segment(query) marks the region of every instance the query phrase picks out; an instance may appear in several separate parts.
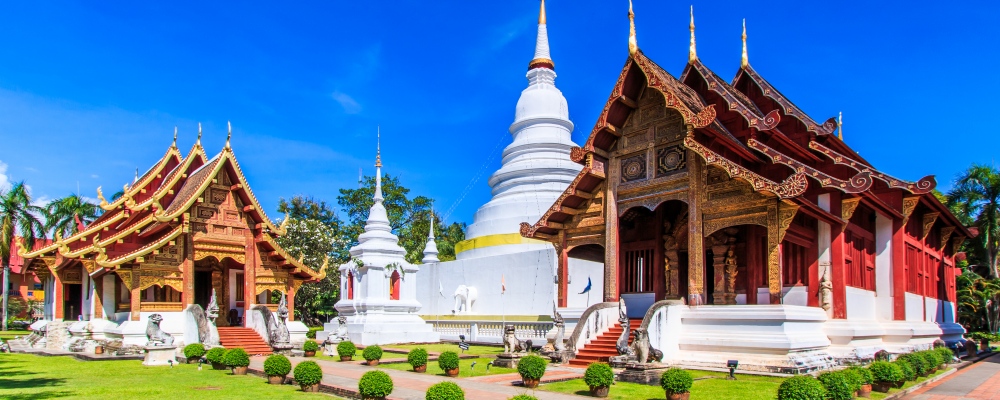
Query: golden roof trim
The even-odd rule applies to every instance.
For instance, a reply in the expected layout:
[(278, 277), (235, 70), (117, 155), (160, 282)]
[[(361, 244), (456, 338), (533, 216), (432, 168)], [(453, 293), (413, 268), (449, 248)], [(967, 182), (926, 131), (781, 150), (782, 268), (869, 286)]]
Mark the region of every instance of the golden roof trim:
[(103, 247), (99, 247), (97, 251), (99, 253), (95, 260), (97, 264), (103, 267), (108, 268), (114, 267), (125, 263), (135, 259), (149, 254), (154, 250), (161, 247), (166, 244), (175, 239), (183, 233), (183, 226), (178, 224), (171, 232), (155, 242), (152, 242), (134, 251), (110, 260), (107, 259), (106, 253)]

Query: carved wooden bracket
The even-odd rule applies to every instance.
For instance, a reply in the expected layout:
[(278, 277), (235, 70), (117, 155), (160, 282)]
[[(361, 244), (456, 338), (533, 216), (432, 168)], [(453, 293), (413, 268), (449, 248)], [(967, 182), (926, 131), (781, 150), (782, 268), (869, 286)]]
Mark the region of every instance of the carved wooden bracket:
[(135, 287), (132, 276), (133, 274), (132, 270), (126, 269), (118, 269), (114, 271), (120, 278), (126, 288), (130, 291)]
[(940, 212), (928, 212), (923, 215), (923, 219), (922, 223), (923, 227), (921, 240), (925, 239), (931, 231), (934, 224), (937, 220), (940, 215)]
[(904, 227), (907, 223), (909, 219), (916, 207), (919, 203), (920, 197), (918, 196), (912, 196), (910, 197), (904, 197), (903, 202), (902, 211), (903, 219), (902, 223)]
[(772, 193), (782, 199), (796, 197), (804, 193), (809, 186), (804, 173), (797, 172), (779, 184), (749, 170), (710, 150), (696, 141), (690, 133), (684, 138), (684, 145), (703, 158), (709, 165), (713, 165), (725, 170), (730, 177), (744, 180), (751, 184), (755, 191), (762, 191)]
[(809, 148), (817, 151), (829, 158), (837, 164), (844, 165), (861, 172), (870, 172), (872, 178), (881, 180), (886, 183), (889, 187), (903, 189), (915, 194), (923, 194), (928, 193), (936, 187), (936, 181), (933, 175), (925, 177), (914, 183), (898, 179), (873, 169), (868, 166), (839, 153), (812, 140), (809, 144)]
[(943, 227), (940, 232), (941, 240), (939, 249), (943, 251), (955, 230), (955, 227), (948, 226), (950, 227)]
[(778, 209), (778, 242), (780, 243), (783, 239), (787, 230), (790, 226), (800, 207), (797, 205), (791, 204), (784, 202), (780, 202)]
[(836, 189), (846, 193), (861, 193), (871, 188), (873, 181), (869, 172), (865, 171), (860, 172), (848, 180), (841, 180), (809, 166), (768, 146), (757, 140), (750, 138), (747, 143), (749, 147), (769, 157), (774, 163), (786, 165), (798, 173), (802, 173), (820, 183), (823, 187), (827, 187)]
[(846, 230), (850, 220), (855, 212), (860, 203), (861, 198), (851, 198), (842, 200), (841, 217), (845, 222), (842, 226), (842, 231)]

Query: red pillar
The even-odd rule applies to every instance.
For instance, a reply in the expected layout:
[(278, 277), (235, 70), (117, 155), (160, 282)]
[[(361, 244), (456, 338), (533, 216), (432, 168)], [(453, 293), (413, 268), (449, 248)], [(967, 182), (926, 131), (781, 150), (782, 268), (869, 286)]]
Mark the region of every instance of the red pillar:
[(559, 284), (558, 289), (558, 307), (567, 307), (568, 301), (568, 251), (565, 231), (560, 231), (561, 243), (559, 248), (558, 263)]
[(893, 224), (892, 247), (892, 271), (893, 318), (895, 320), (905, 320), (906, 310), (905, 294), (907, 283), (906, 268), (905, 237), (905, 226), (901, 219), (894, 219)]
[[(844, 252), (846, 248), (844, 241), (845, 236), (843, 227), (831, 226), (831, 281), (833, 288), (833, 318), (838, 319), (844, 319), (847, 317), (846, 306), (846, 273)], [(841, 215), (842, 204), (841, 194), (835, 191), (830, 193), (830, 212), (835, 215)]]
[(819, 276), (818, 243), (814, 241), (807, 250), (807, 258), (810, 262), (807, 275), (808, 295), (807, 305), (813, 307), (819, 307)]
[[(288, 288), (287, 293), (287, 297), (288, 317), (288, 321), (294, 321), (295, 299), (295, 291)], [(292, 277), (288, 279), (293, 279)]]
[(51, 274), (54, 280), (53, 291), (53, 298), (54, 316), (55, 320), (60, 320), (64, 319), (64, 298), (65, 294), (64, 292), (65, 288), (58, 272)]

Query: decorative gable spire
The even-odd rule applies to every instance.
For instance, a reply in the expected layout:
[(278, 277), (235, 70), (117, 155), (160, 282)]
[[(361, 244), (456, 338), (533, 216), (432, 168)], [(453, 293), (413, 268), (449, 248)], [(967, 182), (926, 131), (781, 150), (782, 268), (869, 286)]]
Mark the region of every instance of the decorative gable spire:
[(741, 67), (746, 68), (749, 64), (748, 60), (747, 43), (747, 39), (746, 26), (745, 19), (743, 19), (742, 45)]
[(837, 125), (838, 127), (838, 137), (842, 142), (844, 139), (842, 129), (842, 112), (839, 112)]
[(635, 56), (639, 49), (637, 42), (636, 35), (635, 25), (634, 20), (634, 15), (632, 3), (632, 0), (629, 0), (629, 10), (628, 14), (630, 26), (630, 31), (628, 43), (629, 51), (630, 55)]
[(377, 204), (381, 204), (383, 200), (383, 196), (381, 188), (381, 169), (382, 165), (380, 157), (380, 125), (377, 129), (377, 154), (375, 166), (376, 168), (376, 185), (374, 199)]
[(228, 130), (227, 135), (227, 139), (225, 145), (226, 150), (231, 148), (230, 144), (232, 133), (231, 121), (227, 121)]
[(692, 63), (698, 59), (696, 50), (695, 27), (693, 11), (693, 4), (690, 7), (690, 23), (689, 27), (690, 33), (689, 58), (689, 63)]
[(202, 126), (200, 122), (198, 124), (198, 133), (196, 143), (196, 145), (200, 145), (201, 144), (202, 130)]
[(535, 53), (533, 58), (529, 64), (529, 70), (537, 68), (543, 68), (554, 69), (554, 63), (551, 59), (548, 40), (547, 31), (545, 7), (545, 1), (541, 0), (540, 12), (538, 22)]
[(177, 148), (177, 144), (178, 130), (177, 126), (175, 126), (173, 140), (171, 147), (173, 148)]

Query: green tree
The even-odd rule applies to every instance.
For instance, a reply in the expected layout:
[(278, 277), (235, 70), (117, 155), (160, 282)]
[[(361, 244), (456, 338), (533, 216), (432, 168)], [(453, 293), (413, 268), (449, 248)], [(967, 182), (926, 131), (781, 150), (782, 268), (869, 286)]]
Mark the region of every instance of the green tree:
[(990, 278), (998, 278), (998, 249), (1000, 249), (1000, 173), (995, 166), (991, 166), (980, 164), (974, 164), (958, 177), (953, 188), (947, 195), (948, 205), (962, 219), (966, 221), (971, 220), (979, 231), (978, 236), (967, 243), (966, 249), (970, 260), (970, 264), (980, 264), (988, 270)]
[(956, 277), (959, 321), (970, 332), (984, 332), (996, 333), (1000, 325), (1000, 279), (987, 279), (982, 277), (970, 270), (966, 270), (963, 274)]
[(44, 237), (44, 227), (37, 216), (44, 211), (39, 207), (32, 205), (32, 200), (28, 189), (23, 181), (13, 184), (8, 190), (0, 190), (0, 263), (3, 269), (2, 320), (2, 330), (6, 332), (8, 319), (8, 301), (10, 285), (9, 277), (10, 261), (15, 234), (19, 234), (22, 238), (22, 245), (33, 246), (36, 240)]
[(77, 233), (79, 225), (86, 225), (93, 221), (100, 215), (101, 211), (97, 204), (90, 202), (75, 194), (73, 194), (51, 202), (45, 207), (44, 217), (46, 221), (45, 226), (46, 231), (57, 233), (64, 237)]
[(326, 279), (319, 282), (304, 284), (296, 294), (294, 311), (297, 317), (305, 323), (313, 326), (320, 325), (335, 314), (334, 305), (339, 298), (340, 278), (336, 266), (349, 260), (348, 248), (340, 231), (341, 223), (335, 211), (322, 201), (318, 201), (310, 197), (295, 196), (288, 201), (282, 198), (279, 202), (278, 211), (287, 214), (290, 219), (287, 228), (287, 234), (277, 239), (278, 244), (292, 255), (304, 255), (305, 264), (314, 268), (320, 268), (326, 257), (330, 256)]

